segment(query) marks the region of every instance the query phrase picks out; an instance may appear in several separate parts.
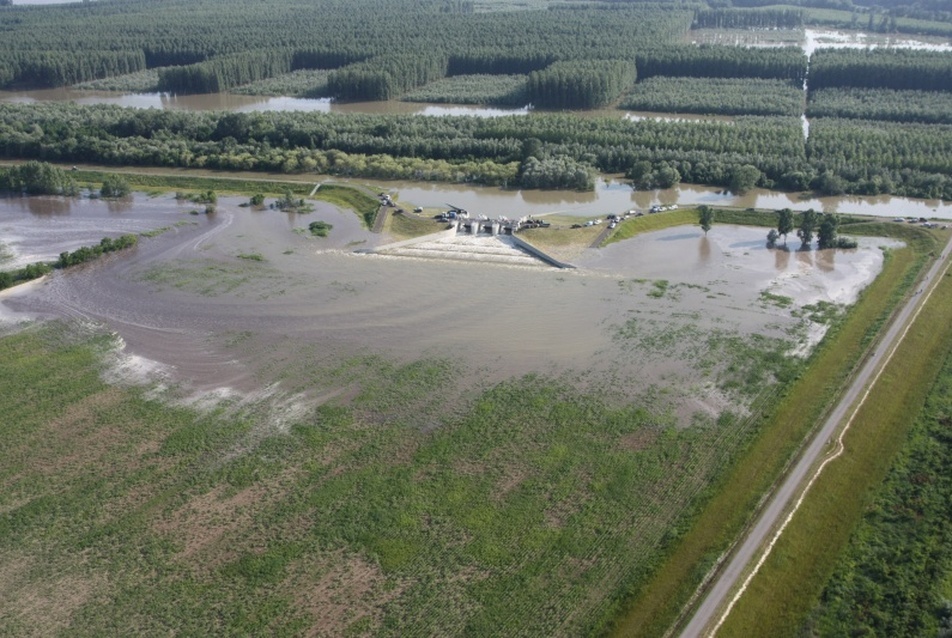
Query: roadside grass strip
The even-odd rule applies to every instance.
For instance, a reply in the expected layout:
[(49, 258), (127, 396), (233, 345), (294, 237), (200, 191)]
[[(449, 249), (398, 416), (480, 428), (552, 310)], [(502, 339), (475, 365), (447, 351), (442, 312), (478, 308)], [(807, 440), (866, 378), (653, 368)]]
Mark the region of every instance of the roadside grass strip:
[(816, 603), (836, 564), (836, 560), (883, 480), (922, 407), (952, 346), (952, 326), (947, 322), (952, 310), (952, 278), (947, 264), (935, 286), (922, 292), (927, 297), (906, 329), (902, 338), (872, 382), (838, 438), (832, 451), (814, 473), (813, 477), (742, 590), (742, 594), (721, 621), (721, 636), (748, 636), (753, 635), (796, 636), (803, 618)]

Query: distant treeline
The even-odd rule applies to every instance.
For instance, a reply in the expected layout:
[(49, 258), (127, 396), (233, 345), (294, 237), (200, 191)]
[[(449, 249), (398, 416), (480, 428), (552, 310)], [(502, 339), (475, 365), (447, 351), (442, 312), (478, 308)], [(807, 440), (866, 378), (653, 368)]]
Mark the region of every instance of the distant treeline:
[[(603, 173), (655, 174), (659, 183), (689, 182), (730, 187), (743, 166), (757, 169), (756, 186), (827, 193), (894, 194), (952, 200), (952, 126), (819, 118), (812, 120), (809, 141), (805, 144), (799, 117), (739, 117), (730, 122), (692, 122), (630, 121), (617, 117), (581, 118), (571, 114), (541, 114), (489, 118), (287, 112), (255, 113), (192, 112), (124, 109), (119, 107), (48, 104), (0, 104), (0, 157), (35, 158), (68, 163), (83, 161), (107, 164), (322, 173), (380, 178), (431, 179), (515, 186), (534, 184), (578, 188), (578, 175), (562, 171), (566, 160)], [(549, 168), (561, 178), (540, 177), (538, 170)], [(11, 180), (9, 172), (0, 174), (0, 180)], [(531, 173), (531, 183), (518, 181)]]
[(902, 49), (821, 49), (814, 53), (811, 60), (809, 85), (811, 90), (841, 87), (879, 88), (930, 91), (952, 91), (952, 56), (945, 52), (938, 52)]
[(4, 51), (0, 48), (0, 87), (10, 87), (19, 85), (49, 87), (70, 85), (101, 78), (121, 75), (143, 70), (147, 68), (145, 56), (142, 50), (122, 51), (85, 51), (79, 54), (73, 52), (56, 50), (34, 52), (18, 51)]
[[(606, 61), (634, 62), (639, 76), (764, 78), (803, 81), (807, 61), (799, 47), (754, 49), (726, 46), (695, 46), (678, 43), (689, 27), (738, 28), (793, 28), (804, 22), (804, 7), (838, 8), (861, 28), (860, 19), (887, 17), (845, 0), (814, 0), (776, 7), (760, 0), (736, 0), (729, 6), (690, 9), (680, 3), (635, 2), (552, 4), (545, 10), (501, 10), (481, 13), (463, 9), (468, 3), (425, 3), (414, 0), (317, 0), (303, 5), (287, 0), (233, 0), (224, 12), (217, 0), (128, 0), (41, 7), (5, 7), (0, 14), (0, 87), (68, 85), (161, 67), (159, 89), (170, 92), (216, 92), (300, 69), (335, 69), (332, 94), (343, 99), (390, 99), (433, 80), (453, 75), (538, 73), (540, 101), (549, 104), (606, 103), (621, 94), (581, 101), (579, 94), (552, 99), (550, 88), (564, 83), (572, 94), (574, 82), (558, 78), (567, 63), (599, 65)], [(810, 69), (814, 88), (857, 87), (952, 91), (947, 54), (914, 51), (821, 50)], [(951, 12), (947, 8), (889, 2), (887, 25)], [(616, 72), (602, 70), (594, 89), (597, 94), (616, 82)]]
[[(0, 86), (59, 86), (151, 68), (185, 67), (163, 72), (163, 90), (188, 91), (230, 87), (246, 79), (260, 79), (275, 73), (301, 69), (339, 69), (370, 59), (429, 56), (443, 60), (444, 75), (481, 73), (526, 74), (562, 60), (634, 59), (636, 51), (663, 45), (688, 30), (694, 12), (679, 7), (659, 4), (619, 5), (611, 8), (554, 6), (547, 10), (506, 10), (481, 13), (445, 9), (447, 5), (409, 0), (317, 0), (303, 4), (289, 0), (232, 0), (225, 10), (218, 0), (125, 0), (121, 3), (107, 2), (78, 3), (68, 6), (6, 7), (0, 15)], [(420, 86), (400, 76), (392, 81), (397, 86)]]
[(721, 77), (783, 79), (801, 83), (806, 76), (807, 59), (799, 47), (787, 47), (752, 49), (729, 46), (703, 45), (699, 46), (683, 45), (642, 52), (636, 55), (636, 65), (639, 77), (644, 78), (657, 76)]
[(811, 91), (807, 108), (807, 116), (811, 118), (822, 117), (835, 117), (855, 119), (934, 124), (952, 124), (952, 92), (944, 91), (926, 91), (856, 88), (833, 88)]
[(448, 62), (447, 58), (438, 54), (424, 55), (385, 55), (349, 65), (331, 73), (328, 79), (328, 91), (337, 98), (352, 100), (387, 100), (395, 98), (412, 89), (442, 78), (446, 76)]
[(710, 115), (772, 115), (799, 116), (803, 110), (803, 90), (790, 81), (784, 80), (740, 78), (693, 78), (656, 76), (638, 83), (631, 92), (621, 100), (620, 108), (668, 113), (690, 113)]
[(446, 56), (440, 53), (402, 54), (390, 53), (353, 61), (350, 53), (336, 56), (276, 50), (251, 51), (184, 66), (160, 69), (159, 89), (168, 92), (187, 93), (223, 91), (238, 86), (313, 65), (348, 62), (331, 73), (328, 79), (328, 94), (347, 100), (389, 100), (444, 77), (477, 73), (488, 74), (530, 73), (530, 91), (533, 103), (544, 108), (594, 108), (613, 101), (633, 83), (638, 69), (645, 78), (656, 75), (697, 77), (772, 78), (801, 83), (806, 71), (806, 57), (796, 48), (747, 50), (728, 46), (679, 46), (653, 49), (639, 53), (630, 60), (608, 59), (556, 60), (551, 56), (528, 52), (524, 55), (486, 53)]
[[(262, 113), (230, 113), (142, 110), (51, 103), (30, 105), (0, 104), (0, 156), (19, 158), (37, 157), (64, 162), (92, 161), (115, 165), (141, 165), (325, 173), (425, 179), (434, 170), (438, 179), (520, 185), (509, 166), (525, 164), (530, 156), (540, 161), (563, 157), (605, 173), (626, 172), (636, 161), (674, 162), (683, 180), (727, 185), (734, 167), (753, 163), (764, 173), (763, 185), (780, 184), (786, 175), (808, 172), (800, 123), (798, 118), (741, 118), (734, 122), (714, 122), (680, 125), (651, 121), (633, 122), (614, 117), (582, 118), (569, 114), (487, 118), (285, 112)], [(572, 176), (563, 186), (575, 189), (577, 180)], [(406, 174), (412, 165), (421, 175)]]
[(231, 88), (290, 72), (292, 68), (292, 52), (274, 49), (244, 52), (186, 66), (175, 66), (159, 69), (158, 91), (177, 93), (211, 93), (225, 91)]
[(692, 28), (743, 29), (759, 28), (794, 29), (803, 26), (803, 14), (801, 10), (790, 8), (769, 8), (757, 9), (719, 8), (717, 9), (700, 9), (695, 12)]

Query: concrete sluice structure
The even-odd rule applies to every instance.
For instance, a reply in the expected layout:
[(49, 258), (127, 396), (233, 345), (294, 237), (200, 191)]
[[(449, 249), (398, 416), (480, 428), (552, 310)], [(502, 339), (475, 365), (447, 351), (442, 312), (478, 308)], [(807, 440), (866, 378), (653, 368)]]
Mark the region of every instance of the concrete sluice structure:
[(503, 264), (539, 268), (549, 268), (555, 265), (523, 249), (509, 236), (472, 235), (461, 234), (439, 237), (421, 238), (419, 242), (380, 247), (373, 252), (380, 254), (421, 258)]

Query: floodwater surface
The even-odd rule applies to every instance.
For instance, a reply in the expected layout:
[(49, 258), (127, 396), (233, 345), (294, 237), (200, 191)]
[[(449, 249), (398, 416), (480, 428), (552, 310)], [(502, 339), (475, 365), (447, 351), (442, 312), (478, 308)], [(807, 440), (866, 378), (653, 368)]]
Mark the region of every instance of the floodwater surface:
[(586, 192), (539, 190), (520, 190), (514, 191), (455, 184), (398, 182), (381, 182), (403, 200), (427, 207), (438, 207), (450, 204), (493, 217), (503, 215), (514, 219), (525, 215), (542, 216), (555, 213), (583, 216), (602, 216), (634, 209), (646, 211), (655, 205), (673, 205), (690, 206), (703, 204), (725, 207), (804, 211), (811, 208), (818, 211), (894, 218), (898, 216), (952, 219), (952, 203), (935, 200), (926, 200), (886, 196), (856, 196), (818, 197), (805, 193), (788, 193), (759, 189), (737, 194), (714, 187), (684, 184), (667, 189), (638, 191), (632, 188), (627, 182), (610, 180), (599, 180), (594, 191)]
[[(5, 245), (16, 255), (51, 255), (90, 239), (149, 227), (168, 229), (153, 237), (143, 237), (136, 248), (52, 275), (40, 284), (5, 292), (0, 302), (7, 323), (32, 317), (64, 317), (106, 327), (122, 338), (129, 354), (150, 362), (172, 381), (207, 390), (224, 387), (250, 393), (279, 381), (289, 390), (318, 396), (333, 389), (296, 386), (302, 369), (329, 369), (351, 358), (371, 355), (402, 362), (433, 358), (456, 361), (470, 383), (489, 384), (530, 373), (569, 375), (583, 383), (623, 380), (620, 398), (659, 384), (679, 388), (667, 397), (676, 411), (686, 402), (700, 410), (697, 387), (717, 381), (697, 368), (696, 353), (661, 337), (672, 332), (725, 336), (762, 335), (797, 350), (816, 333), (793, 309), (819, 300), (848, 304), (882, 267), (881, 241), (863, 240), (859, 250), (796, 253), (766, 249), (762, 230), (718, 225), (706, 237), (695, 227), (673, 228), (584, 253), (574, 271), (356, 254), (352, 251), (384, 241), (363, 229), (355, 215), (322, 204), (309, 216), (240, 208), (238, 199), (221, 199), (216, 214), (196, 216), (170, 198), (136, 197), (125, 211), (111, 212), (105, 201), (72, 202), (57, 216), (38, 213), (21, 201), (0, 201), (0, 228), (16, 230), (16, 235), (3, 234)], [(318, 218), (334, 225), (328, 238), (309, 237), (306, 226)], [(764, 302), (764, 293), (791, 296), (792, 309)]]

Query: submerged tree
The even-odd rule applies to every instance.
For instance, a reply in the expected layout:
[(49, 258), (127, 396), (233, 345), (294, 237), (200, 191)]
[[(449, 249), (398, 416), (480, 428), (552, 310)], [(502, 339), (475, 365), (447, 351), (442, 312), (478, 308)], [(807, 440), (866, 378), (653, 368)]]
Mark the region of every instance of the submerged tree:
[(808, 250), (812, 242), (817, 223), (817, 214), (813, 209), (809, 209), (801, 214), (801, 220), (800, 225), (797, 231), (797, 235), (801, 242), (801, 250)]
[(818, 247), (821, 249), (833, 248), (837, 246), (837, 231), (839, 224), (839, 217), (833, 213), (825, 213), (822, 218), (817, 234)]
[(777, 239), (779, 238), (779, 232), (775, 229), (770, 229), (767, 235), (767, 248), (774, 248), (776, 244)]
[(788, 208), (783, 208), (778, 213), (778, 220), (777, 231), (778, 235), (782, 235), (784, 239), (784, 246), (787, 242), (787, 236), (794, 228), (793, 214), (792, 210)]
[(699, 223), (706, 236), (713, 224), (715, 215), (713, 209), (706, 205), (702, 205), (698, 208), (699, 218)]
[(130, 193), (130, 187), (128, 181), (119, 175), (111, 174), (104, 177), (100, 191), (100, 196), (106, 198), (119, 198), (124, 197)]
[(12, 166), (5, 170), (0, 170), (0, 191), (12, 192), (17, 194), (24, 193), (30, 195), (75, 195), (78, 191), (75, 181), (62, 169), (46, 162), (34, 161), (29, 161), (17, 166)]

